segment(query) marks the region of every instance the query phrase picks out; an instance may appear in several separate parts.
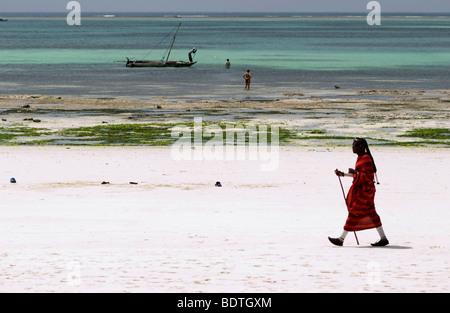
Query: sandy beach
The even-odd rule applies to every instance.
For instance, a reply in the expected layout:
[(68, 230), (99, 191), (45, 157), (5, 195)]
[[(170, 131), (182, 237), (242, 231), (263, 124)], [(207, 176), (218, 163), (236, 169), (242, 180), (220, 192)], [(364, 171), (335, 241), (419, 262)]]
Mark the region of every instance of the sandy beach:
[[(449, 181), (447, 175), (449, 164), (448, 136), (415, 138), (401, 136), (417, 128), (448, 129), (448, 91), (442, 91), (438, 97), (431, 93), (403, 93), (392, 91), (368, 91), (353, 99), (291, 96), (275, 101), (185, 102), (146, 102), (122, 99), (76, 99), (39, 95), (0, 96), (2, 145), (0, 149), (1, 248), (0, 255), (0, 292), (221, 292), (449, 292)], [(167, 124), (191, 121), (197, 115), (206, 121), (277, 125), (296, 134), (276, 150), (276, 165), (267, 172), (262, 169), (268, 158), (209, 160), (176, 160), (171, 146), (128, 145), (125, 141), (104, 146), (83, 142), (81, 133), (65, 135), (64, 141), (35, 141), (39, 139), (61, 137), (66, 128), (155, 123)], [(347, 214), (339, 182), (333, 171), (353, 167), (356, 159), (350, 148), (351, 137), (368, 135), (379, 172), (375, 202), (391, 244), (383, 248), (372, 248), (369, 243), (379, 240), (375, 230), (359, 232), (359, 247), (350, 233), (343, 247), (332, 246), (326, 237), (340, 235)], [(347, 191), (352, 181), (345, 179), (344, 187)], [(374, 93), (387, 99), (371, 99)], [(219, 181), (223, 187), (214, 186)]]
[[(379, 239), (375, 230), (359, 232), (360, 247), (350, 235), (343, 248), (332, 246), (326, 237), (340, 234), (346, 215), (346, 210), (338, 180), (332, 171), (336, 168), (345, 169), (354, 165), (354, 157), (348, 148), (281, 147), (279, 166), (275, 171), (263, 172), (256, 161), (174, 161), (168, 147), (1, 147), (0, 154), (2, 161), (0, 191), (2, 202), (0, 272), (0, 291), (5, 292), (386, 292), (449, 292), (449, 286), (449, 181), (445, 173), (450, 161), (448, 149), (379, 147), (372, 150), (377, 163), (381, 184), (377, 186), (376, 205), (391, 244), (384, 248), (373, 248), (368, 244)], [(9, 177), (15, 177), (17, 184), (9, 183)], [(343, 184), (347, 190), (351, 182), (346, 180)], [(215, 181), (221, 181), (222, 187), (215, 187)]]

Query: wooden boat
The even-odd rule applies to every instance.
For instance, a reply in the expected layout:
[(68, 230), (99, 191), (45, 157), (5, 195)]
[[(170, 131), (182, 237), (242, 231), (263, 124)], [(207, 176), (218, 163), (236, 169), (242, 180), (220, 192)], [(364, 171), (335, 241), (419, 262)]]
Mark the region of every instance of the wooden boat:
[(188, 54), (189, 61), (169, 61), (170, 54), (174, 44), (178, 32), (181, 25), (181, 22), (178, 26), (173, 38), (169, 49), (166, 57), (161, 60), (130, 60), (128, 57), (127, 60), (126, 66), (131, 68), (136, 67), (189, 67), (197, 63), (193, 61), (193, 56), (198, 50), (194, 47)]

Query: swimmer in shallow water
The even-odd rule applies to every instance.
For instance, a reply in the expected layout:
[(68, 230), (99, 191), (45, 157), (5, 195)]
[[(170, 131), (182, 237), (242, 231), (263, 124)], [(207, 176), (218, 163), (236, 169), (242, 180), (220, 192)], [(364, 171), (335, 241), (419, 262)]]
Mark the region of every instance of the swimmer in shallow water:
[(245, 85), (244, 89), (245, 89), (249, 90), (250, 88), (251, 79), (252, 75), (250, 74), (250, 70), (248, 69), (246, 73), (243, 76), (243, 77), (245, 81)]

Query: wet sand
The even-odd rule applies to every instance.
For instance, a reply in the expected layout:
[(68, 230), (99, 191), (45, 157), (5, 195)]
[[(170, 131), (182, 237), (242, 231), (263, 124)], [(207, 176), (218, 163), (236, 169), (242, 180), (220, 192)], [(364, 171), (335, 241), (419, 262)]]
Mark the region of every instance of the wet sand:
[[(295, 140), (289, 144), (315, 146), (346, 144), (346, 141), (332, 140), (341, 137), (368, 137), (373, 144), (412, 142), (421, 140), (401, 137), (407, 132), (417, 128), (449, 128), (450, 112), (450, 92), (444, 91), (413, 92), (381, 90), (357, 91), (349, 96), (320, 98), (312, 95), (302, 96), (297, 95), (269, 101), (250, 100), (246, 101), (150, 101), (137, 101), (126, 99), (84, 98), (64, 98), (56, 96), (34, 95), (0, 95), (0, 127), (18, 126), (37, 127), (55, 131), (68, 128), (96, 126), (104, 124), (161, 123), (193, 122), (194, 117), (201, 117), (205, 122), (242, 123), (252, 125), (276, 125), (294, 131), (300, 137), (313, 137), (306, 140)], [(448, 140), (441, 141), (439, 146), (448, 146)], [(315, 137), (310, 134), (320, 134)], [(320, 135), (327, 135), (322, 139)]]

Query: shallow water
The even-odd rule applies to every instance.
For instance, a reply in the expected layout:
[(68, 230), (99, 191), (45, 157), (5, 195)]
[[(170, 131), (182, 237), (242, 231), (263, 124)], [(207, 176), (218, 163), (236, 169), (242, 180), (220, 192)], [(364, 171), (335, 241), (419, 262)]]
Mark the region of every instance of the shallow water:
[[(240, 16), (144, 16), (136, 17), (116, 15), (115, 19), (89, 15), (82, 18), (82, 26), (68, 26), (64, 17), (9, 16), (9, 21), (0, 25), (0, 37), (2, 44), (0, 52), (0, 93), (7, 94), (34, 93), (96, 97), (130, 97), (136, 99), (155, 99), (163, 97), (173, 99), (274, 99), (288, 92), (317, 93), (330, 96), (336, 93), (334, 86), (339, 85), (342, 91), (373, 89), (430, 90), (448, 88), (447, 77), (450, 67), (450, 18), (446, 16), (386, 16), (381, 26), (368, 26), (364, 16), (295, 16), (281, 15), (269, 17), (264, 15)], [(132, 69), (124, 67), (126, 57), (140, 59), (160, 59), (165, 55), (175, 28), (182, 21), (182, 25), (171, 55), (171, 59), (187, 60), (187, 54), (194, 45), (198, 50), (195, 59), (198, 63), (190, 68), (156, 68)], [(253, 74), (251, 92), (244, 92), (242, 74), (248, 67)], [(233, 67), (227, 71), (223, 65), (228, 57)]]

